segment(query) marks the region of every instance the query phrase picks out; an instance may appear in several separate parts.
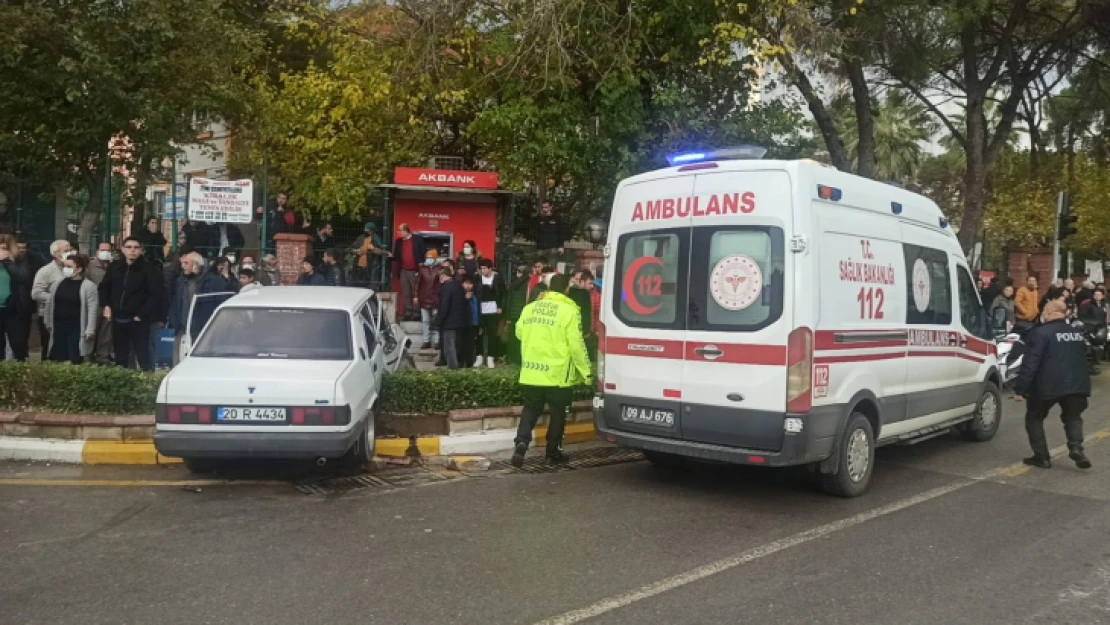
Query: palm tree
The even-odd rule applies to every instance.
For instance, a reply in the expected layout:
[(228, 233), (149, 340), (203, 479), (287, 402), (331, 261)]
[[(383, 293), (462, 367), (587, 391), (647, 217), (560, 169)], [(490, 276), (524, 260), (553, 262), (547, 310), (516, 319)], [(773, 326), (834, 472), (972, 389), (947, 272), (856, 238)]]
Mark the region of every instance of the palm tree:
[[(911, 101), (899, 91), (889, 91), (882, 100), (876, 100), (872, 105), (876, 150), (876, 178), (905, 184), (913, 181), (926, 153), (926, 146), (938, 130), (937, 125), (923, 105)], [(858, 132), (850, 101), (845, 98), (838, 98), (831, 107), (838, 112), (838, 121), (846, 146), (852, 159), (858, 159)]]

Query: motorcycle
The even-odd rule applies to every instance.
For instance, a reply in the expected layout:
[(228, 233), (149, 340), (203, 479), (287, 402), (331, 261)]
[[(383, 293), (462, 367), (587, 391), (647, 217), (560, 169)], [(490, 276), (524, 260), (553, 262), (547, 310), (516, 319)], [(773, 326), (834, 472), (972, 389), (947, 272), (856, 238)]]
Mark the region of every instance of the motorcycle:
[(1007, 319), (1007, 312), (1003, 309), (996, 309), (992, 320), (997, 348), (997, 356), (1003, 387), (1011, 388), (1019, 373), (1025, 349), (1025, 345), (1021, 336), (1014, 331)]

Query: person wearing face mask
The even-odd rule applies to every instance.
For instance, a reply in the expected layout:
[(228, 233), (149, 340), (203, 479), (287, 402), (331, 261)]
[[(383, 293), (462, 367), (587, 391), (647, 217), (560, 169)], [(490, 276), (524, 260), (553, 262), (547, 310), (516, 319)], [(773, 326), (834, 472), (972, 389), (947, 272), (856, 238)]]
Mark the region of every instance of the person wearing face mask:
[(44, 350), (50, 344), (48, 327), (46, 321), (46, 308), (49, 302), (51, 290), (56, 283), (61, 281), (64, 277), (62, 269), (64, 260), (71, 252), (71, 246), (67, 240), (56, 240), (49, 246), (52, 260), (37, 271), (33, 282), (31, 296), (36, 303), (39, 318), (38, 322), (41, 345)]
[(394, 278), (400, 281), (402, 295), (399, 304), (398, 316), (410, 321), (419, 319), (418, 307), (414, 303), (417, 293), (418, 272), (420, 265), (425, 259), (427, 250), (423, 238), (419, 236), (414, 236), (408, 224), (401, 224), (398, 228), (398, 237), (395, 241), (392, 254)]
[[(103, 365), (109, 365), (113, 364), (112, 322), (104, 317), (102, 308), (98, 308), (98, 316), (94, 350), (90, 361)], [(114, 252), (113, 245), (109, 242), (102, 242), (97, 246), (96, 258), (91, 260), (86, 271), (86, 277), (98, 286), (103, 281), (109, 266), (114, 259)]]
[(478, 250), (476, 244), (473, 240), (465, 240), (457, 259), (457, 266), (461, 269), (465, 271), (466, 275), (475, 276), (479, 275), (479, 262), (482, 258), (481, 254)]
[(47, 352), (51, 361), (80, 364), (93, 353), (97, 324), (100, 309), (97, 286), (86, 277), (90, 261), (86, 255), (70, 255), (64, 260), (63, 279), (52, 286), (45, 316), (51, 339)]
[(87, 272), (87, 277), (99, 286), (107, 272), (108, 267), (114, 259), (114, 252), (112, 244), (106, 241), (98, 244), (97, 250), (95, 258), (91, 259)]
[(437, 266), (437, 252), (433, 250), (427, 250), (424, 263), (419, 270), (417, 290), (417, 296), (412, 303), (420, 309), (423, 341), (422, 349), (439, 349), (440, 339), (438, 329), (432, 326), (437, 313), (441, 281), (441, 271)]

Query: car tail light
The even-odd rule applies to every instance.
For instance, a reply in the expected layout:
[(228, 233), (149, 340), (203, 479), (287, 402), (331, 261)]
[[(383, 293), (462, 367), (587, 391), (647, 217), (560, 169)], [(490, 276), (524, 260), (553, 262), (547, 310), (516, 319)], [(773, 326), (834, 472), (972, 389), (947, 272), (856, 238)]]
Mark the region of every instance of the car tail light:
[(181, 410), (180, 406), (175, 405), (167, 406), (167, 421), (170, 423), (181, 423)]
[(209, 406), (202, 406), (197, 408), (197, 419), (198, 423), (203, 424), (212, 424), (212, 408)]
[(786, 410), (790, 413), (808, 413), (812, 406), (811, 380), (812, 372), (813, 334), (809, 328), (802, 327), (792, 331), (788, 338), (787, 355), (787, 388), (786, 393), (787, 405)]
[(319, 407), (298, 407), (292, 409), (292, 425), (321, 426), (347, 425), (350, 421), (350, 409), (345, 406), (338, 407), (326, 406)]

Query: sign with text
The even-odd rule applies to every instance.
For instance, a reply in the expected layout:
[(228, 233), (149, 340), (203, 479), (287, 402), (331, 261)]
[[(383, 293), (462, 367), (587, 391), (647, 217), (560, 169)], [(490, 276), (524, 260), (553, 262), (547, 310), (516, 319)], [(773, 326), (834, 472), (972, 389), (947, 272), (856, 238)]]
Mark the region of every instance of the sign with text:
[(190, 180), (188, 204), (188, 215), (190, 220), (218, 223), (250, 223), (252, 218), (253, 190), (253, 180), (219, 181), (195, 177)]
[(467, 171), (422, 169), (416, 168), (395, 168), (395, 184), (408, 185), (455, 188), (497, 190), (499, 185), (498, 173)]

